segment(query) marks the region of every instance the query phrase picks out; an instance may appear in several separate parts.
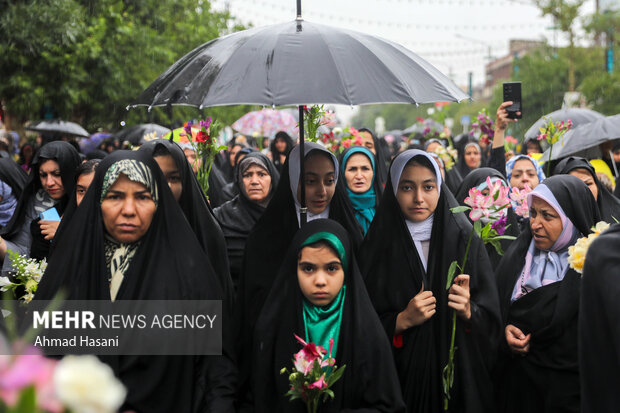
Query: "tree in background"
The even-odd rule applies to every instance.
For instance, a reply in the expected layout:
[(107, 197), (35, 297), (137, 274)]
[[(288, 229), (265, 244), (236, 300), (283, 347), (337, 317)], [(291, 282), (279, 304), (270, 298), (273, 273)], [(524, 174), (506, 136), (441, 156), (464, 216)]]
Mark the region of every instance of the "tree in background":
[[(13, 129), (27, 120), (37, 120), (44, 115), (40, 109), (46, 105), (62, 118), (77, 121), (92, 131), (98, 128), (114, 129), (122, 119), (128, 124), (152, 121), (168, 125), (170, 121), (165, 110), (155, 109), (149, 114), (145, 108), (126, 111), (126, 107), (158, 76), (179, 58), (196, 47), (223, 34), (242, 29), (227, 13), (213, 12), (207, 0), (178, 0), (171, 2), (151, 0), (0, 0), (0, 37), (4, 40), (0, 44), (0, 100), (5, 118)], [(244, 107), (209, 109), (210, 114), (227, 123), (235, 120), (245, 112)], [(174, 108), (175, 118), (187, 120), (201, 115), (197, 110)]]

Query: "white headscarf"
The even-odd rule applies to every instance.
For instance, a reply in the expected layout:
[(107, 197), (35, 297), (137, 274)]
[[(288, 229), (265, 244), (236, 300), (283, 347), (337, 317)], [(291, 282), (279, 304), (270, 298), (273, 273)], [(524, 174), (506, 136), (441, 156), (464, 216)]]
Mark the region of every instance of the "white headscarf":
[[(424, 151), (412, 149), (403, 152), (396, 157), (393, 162), (390, 171), (390, 177), (393, 188), (394, 194), (397, 195), (398, 186), (402, 173), (407, 163), (415, 156), (422, 156), (429, 160), (434, 169), (434, 173), (437, 181), (438, 194), (440, 195), (441, 191), (442, 178), (438, 163), (433, 156)], [(421, 242), (430, 240), (434, 218), (434, 213), (422, 222), (415, 222), (405, 219), (409, 232), (425, 270), (427, 270), (427, 259), (424, 255)]]
[[(298, 221), (300, 224), (300, 210), (301, 206), (297, 198), (297, 194), (300, 178), (299, 145), (296, 145), (290, 152), (288, 156), (290, 188), (295, 204)], [(325, 148), (316, 143), (310, 142), (304, 142), (304, 158), (305, 160), (311, 151), (321, 151), (329, 155), (333, 162), (334, 166), (334, 174), (335, 184), (338, 181), (339, 169), (338, 161), (334, 155)], [(308, 211), (307, 216), (307, 222), (317, 219), (325, 218), (329, 218), (329, 205), (320, 214), (314, 214)]]

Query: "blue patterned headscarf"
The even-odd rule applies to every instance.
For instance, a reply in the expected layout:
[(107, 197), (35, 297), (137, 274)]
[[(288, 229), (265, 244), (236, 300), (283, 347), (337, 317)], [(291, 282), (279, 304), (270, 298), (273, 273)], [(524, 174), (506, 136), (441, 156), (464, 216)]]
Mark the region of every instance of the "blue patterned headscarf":
[(374, 189), (375, 171), (375, 163), (374, 156), (370, 150), (365, 147), (359, 146), (355, 146), (346, 152), (343, 158), (341, 166), (342, 170), (342, 175), (345, 175), (346, 167), (348, 161), (352, 155), (361, 153), (365, 155), (369, 158), (373, 172), (370, 188), (365, 193), (354, 193), (348, 186), (346, 187), (348, 195), (354, 210), (355, 216), (362, 228), (365, 235), (374, 217), (376, 210), (376, 194)]
[(537, 160), (527, 155), (518, 155), (511, 158), (506, 164), (506, 174), (508, 181), (510, 181), (512, 174), (513, 169), (516, 162), (521, 159), (526, 159), (530, 161), (534, 166), (538, 175), (539, 183), (541, 183), (546, 177), (541, 166), (539, 164)]
[(14, 213), (15, 209), (17, 205), (17, 200), (12, 191), (11, 187), (6, 183), (0, 180), (0, 198), (1, 196), (0, 205), (0, 226), (6, 225), (11, 219)]

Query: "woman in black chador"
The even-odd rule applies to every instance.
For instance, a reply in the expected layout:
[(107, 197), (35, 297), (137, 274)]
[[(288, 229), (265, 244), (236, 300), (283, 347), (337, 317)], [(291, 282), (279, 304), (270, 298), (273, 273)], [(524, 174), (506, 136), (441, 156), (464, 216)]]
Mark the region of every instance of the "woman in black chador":
[[(319, 412), (404, 412), (405, 408), (388, 342), (364, 286), (347, 232), (341, 225), (331, 220), (319, 219), (309, 223), (300, 229), (292, 241), (276, 279), (277, 289), (273, 288), (258, 319), (254, 339), (252, 379), (252, 393), (255, 412), (305, 412), (306, 408), (301, 400), (291, 401), (284, 395), (290, 387), (288, 374), (279, 374), (282, 368), (294, 369), (291, 359), (302, 347), (294, 335), (324, 348), (329, 352), (331, 339), (333, 339), (332, 354), (338, 367), (346, 366), (343, 376), (331, 388), (336, 398), (320, 404)], [(329, 384), (329, 374), (325, 377)]]
[(605, 186), (601, 184), (593, 167), (585, 158), (570, 156), (560, 161), (554, 170), (554, 175), (563, 174), (568, 174), (576, 176), (584, 182), (590, 189), (597, 203), (602, 220), (608, 223), (614, 223), (620, 221), (620, 199), (616, 198)]
[[(299, 219), (300, 209), (299, 197), (301, 188), (300, 179), (299, 146), (296, 146), (289, 155), (275, 193), (264, 213), (248, 236), (235, 309), (236, 328), (239, 335), (236, 341), (239, 347), (240, 371), (245, 380), (249, 375), (250, 366), (248, 359), (252, 341), (252, 334), (256, 320), (271, 289), (284, 257), (283, 252), (287, 250), (295, 234), (300, 227)], [(334, 155), (316, 143), (306, 143), (305, 148), (305, 191), (308, 210), (308, 221), (321, 218), (330, 218), (340, 223), (347, 231), (355, 249), (361, 242), (361, 232), (348, 201), (342, 179), (339, 179), (339, 165)]]
[(287, 158), (290, 152), (295, 145), (291, 137), (284, 131), (281, 131), (276, 134), (274, 139), (270, 145), (270, 151), (272, 156), (272, 160), (278, 172), (281, 173)]
[(590, 233), (590, 229), (599, 219), (599, 212), (595, 201), (588, 187), (576, 177), (564, 175), (548, 178), (535, 188), (528, 196), (530, 211), (529, 224), (509, 249), (497, 268), (498, 285), (504, 330), (497, 375), (498, 411), (507, 412), (579, 412), (580, 394), (577, 345), (579, 300), (581, 279), (579, 274), (568, 266), (568, 247), (576, 243), (579, 238)]
[(620, 295), (620, 283), (618, 283), (618, 271), (620, 267), (620, 255), (618, 251), (620, 244), (620, 224), (615, 224), (598, 237), (589, 247), (584, 265), (579, 318), (579, 354), (581, 386), (582, 413), (616, 412), (620, 404), (620, 393), (617, 388), (620, 381), (620, 360), (617, 353), (620, 348), (620, 307), (617, 300)]
[(409, 412), (443, 412), (442, 371), (448, 360), (453, 310), (457, 312), (455, 372), (454, 384), (450, 393), (450, 411), (467, 412), (483, 412), (492, 410), (490, 366), (500, 332), (499, 307), (496, 288), (490, 263), (482, 241), (476, 237), (472, 239), (465, 271), (456, 277), (448, 293), (446, 289), (448, 269), (452, 261), (462, 262), (472, 227), (463, 213), (453, 214), (449, 209), (459, 205), (442, 182), (439, 168), (431, 156), (420, 150), (406, 150), (393, 160), (387, 185), (377, 212), (358, 255), (369, 294), (391, 343), (405, 401)]
[[(491, 183), (495, 185), (495, 182), (500, 181), (504, 187), (509, 188), (509, 186), (502, 174), (495, 169), (484, 167), (471, 171), (465, 178), (455, 194), (455, 198), (460, 205), (466, 206), (464, 202), (468, 196), (471, 188), (478, 188), (487, 197), (489, 190), (486, 181), (487, 177), (491, 179)], [(504, 235), (517, 237), (520, 232), (517, 217), (511, 206), (505, 209), (506, 213), (505, 223), (506, 227)], [(490, 244), (485, 246), (494, 271), (501, 260), (502, 256), (497, 251), (493, 245)], [(500, 243), (504, 254), (513, 241), (511, 240), (501, 240)], [(488, 223), (488, 219), (483, 216), (480, 220), (483, 226)]]
[(145, 143), (140, 149), (154, 158), (161, 170), (195, 235), (204, 250), (207, 254), (220, 282), (223, 291), (228, 299), (232, 301), (234, 294), (226, 253), (226, 247), (223, 233), (205, 196), (182, 150), (176, 143), (162, 138)]
[[(75, 174), (78, 167), (81, 162), (79, 154), (71, 144), (63, 141), (55, 141), (42, 146), (33, 159), (29, 178), (18, 202), (12, 218), (0, 232), (0, 256), (4, 256), (8, 249), (18, 252), (40, 260), (48, 256), (52, 240), (59, 225), (59, 221), (41, 220), (39, 214), (54, 207), (57, 211), (58, 215), (62, 216), (72, 195), (75, 184)], [(3, 265), (3, 271), (11, 271), (10, 259), (5, 259)]]
[[(223, 296), (216, 274), (155, 161), (145, 153), (137, 151), (116, 151), (105, 158), (98, 166), (92, 183), (79, 207), (74, 210), (65, 228), (57, 240), (54, 252), (36, 293), (35, 299), (50, 300), (62, 289), (69, 300), (221, 300)], [(234, 388), (234, 367), (227, 356), (106, 356), (103, 360), (111, 366), (128, 391), (122, 411), (157, 412), (231, 411)], [(224, 305), (223, 326), (231, 325)], [(222, 352), (229, 354), (226, 344)]]
[(13, 159), (7, 158), (0, 158), (0, 230), (10, 221), (17, 206), (17, 202), (20, 198), (28, 179), (28, 175)]
[(237, 188), (238, 195), (213, 211), (219, 222), (225, 237), (231, 275), (236, 288), (238, 287), (239, 278), (245, 247), (246, 240), (250, 232), (267, 207), (274, 193), (279, 181), (279, 175), (273, 163), (264, 155), (259, 152), (253, 152), (246, 155), (235, 167), (236, 173), (234, 183)]

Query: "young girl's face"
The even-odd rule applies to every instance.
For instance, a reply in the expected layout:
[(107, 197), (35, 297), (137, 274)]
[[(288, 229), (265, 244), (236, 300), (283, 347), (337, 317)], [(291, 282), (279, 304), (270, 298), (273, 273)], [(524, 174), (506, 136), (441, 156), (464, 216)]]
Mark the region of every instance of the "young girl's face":
[(438, 204), (439, 194), (437, 180), (433, 172), (424, 166), (416, 165), (411, 165), (404, 168), (400, 178), (396, 195), (399, 205), (404, 216), (408, 219), (414, 222), (421, 222), (427, 219), (435, 210)]
[(339, 258), (332, 249), (325, 246), (319, 246), (315, 247), (307, 246), (302, 249), (298, 261), (297, 273), (299, 285), (302, 292), (306, 299), (316, 306), (326, 306), (333, 302), (339, 293), (344, 283), (344, 270), (341, 262)]

